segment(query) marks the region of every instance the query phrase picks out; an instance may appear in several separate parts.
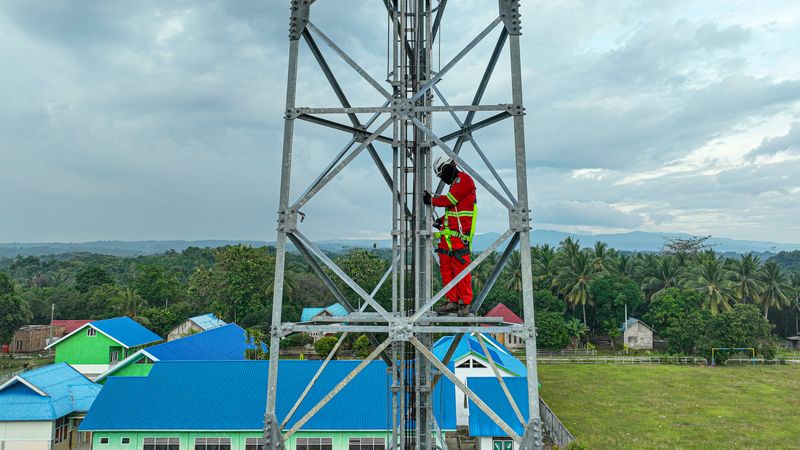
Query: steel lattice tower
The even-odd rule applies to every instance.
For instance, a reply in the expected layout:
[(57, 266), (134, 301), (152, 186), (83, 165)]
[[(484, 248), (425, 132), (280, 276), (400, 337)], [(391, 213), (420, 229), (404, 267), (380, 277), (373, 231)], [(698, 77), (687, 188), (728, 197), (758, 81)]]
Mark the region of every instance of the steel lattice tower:
[[(385, 0), (375, 6), (386, 10), (390, 26), (389, 76), (382, 83), (374, 79), (310, 20), (315, 0), (291, 0), (289, 60), (279, 206), (267, 404), (265, 418), (265, 448), (278, 449), (371, 361), (379, 357), (386, 361), (391, 379), (391, 437), (387, 449), (447, 448), (432, 412), (433, 386), (444, 375), (525, 450), (541, 448), (542, 436), (539, 406), (530, 245), (530, 236), (520, 60), (520, 17), (518, 0), (487, 1), (487, 12), (496, 13), (490, 23), (446, 65), (434, 72), (431, 56), (448, 0)], [(391, 191), (392, 205), (392, 265), (371, 293), (360, 286), (299, 230), (299, 209), (365, 150)], [(434, 187), (431, 166), (431, 152), (434, 147), (452, 157), (479, 185), (481, 195), (493, 195), (508, 211), (508, 228), (458, 276), (435, 294), (432, 289), (432, 277), (437, 270), (433, 251), (431, 209), (421, 202), (423, 190), (442, 192), (443, 184)], [(312, 332), (367, 333), (375, 350), (357, 367), (289, 429), (284, 428), (342, 342), (342, 337), (282, 422), (275, 416), (280, 338), (294, 332)], [(464, 333), (512, 333), (525, 338), (529, 417), (526, 423), (481, 338), (484, 353), (525, 430), (521, 437), (446, 367)], [(444, 294), (505, 242), (509, 242), (470, 309), (475, 314), (516, 247), (520, 249), (524, 325), (502, 324), (498, 318), (438, 316), (430, 310)], [(284, 323), (281, 318), (287, 239), (297, 248), (331, 292), (350, 314), (343, 318), (329, 318), (331, 323)], [(294, 128), (297, 119), (349, 133), (350, 140), (296, 201), (290, 198)], [(435, 85), (478, 44), (499, 27), (497, 41), (470, 105), (450, 105)], [(513, 122), (516, 195), (508, 188), (471, 134), (475, 131), (507, 119)], [(302, 107), (295, 105), (300, 41), (304, 41), (340, 102), (340, 107)], [(318, 45), (318, 39), (386, 99), (380, 106), (352, 107)], [(497, 105), (480, 104), (501, 53), (507, 45), (510, 51), (510, 102)], [(472, 146), (494, 178), (491, 184), (458, 155), (466, 142)], [(456, 333), (455, 338), (442, 362), (431, 353), (433, 334)], [(433, 129), (434, 113), (449, 113), (459, 130), (440, 137)], [(365, 301), (362, 307), (354, 308), (328, 274), (333, 273)], [(391, 311), (373, 299), (381, 285), (390, 278), (392, 285)], [(392, 169), (387, 169), (375, 144), (386, 144), (391, 150)], [(373, 115), (365, 124), (359, 120), (358, 113)], [(475, 121), (478, 111), (490, 114), (487, 118)]]

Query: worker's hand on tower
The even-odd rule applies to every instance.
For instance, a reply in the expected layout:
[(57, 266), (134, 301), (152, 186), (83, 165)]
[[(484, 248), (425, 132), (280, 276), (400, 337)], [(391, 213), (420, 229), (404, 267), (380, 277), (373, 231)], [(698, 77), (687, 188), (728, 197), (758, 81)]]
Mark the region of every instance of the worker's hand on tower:
[(443, 217), (439, 217), (435, 219), (432, 226), (440, 230), (443, 228)]
[(426, 190), (423, 194), (423, 198), (422, 199), (424, 204), (430, 206), (432, 197), (431, 193)]

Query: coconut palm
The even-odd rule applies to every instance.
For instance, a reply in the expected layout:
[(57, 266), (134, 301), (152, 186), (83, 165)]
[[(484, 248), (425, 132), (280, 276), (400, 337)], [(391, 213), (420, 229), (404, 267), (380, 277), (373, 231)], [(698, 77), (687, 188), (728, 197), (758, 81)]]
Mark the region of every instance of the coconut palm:
[(730, 300), (730, 281), (726, 272), (723, 262), (715, 258), (711, 259), (704, 257), (696, 268), (695, 273), (695, 278), (690, 281), (688, 285), (700, 291), (704, 298), (705, 304), (711, 311), (715, 315), (723, 311), (731, 309)]
[(546, 245), (533, 247), (531, 251), (533, 264), (533, 274), (534, 280), (538, 285), (551, 290), (556, 291), (558, 287), (557, 278), (558, 270), (556, 250), (546, 243)]
[(751, 252), (745, 255), (739, 260), (733, 262), (732, 267), (733, 294), (735, 299), (740, 302), (747, 302), (757, 304), (761, 304), (760, 293), (762, 284), (759, 278), (760, 258)]
[(769, 307), (780, 309), (785, 305), (789, 305), (789, 298), (786, 294), (789, 290), (787, 285), (788, 281), (785, 271), (775, 262), (769, 261), (761, 269), (759, 278), (763, 284), (763, 289), (761, 295), (761, 299), (764, 310), (764, 314), (765, 320), (768, 316)]
[(522, 292), (522, 278), (521, 257), (519, 251), (514, 251), (510, 256), (507, 263), (502, 282), (502, 286), (515, 292)]
[(629, 255), (624, 254), (620, 254), (618, 258), (613, 261), (612, 266), (612, 270), (617, 274), (621, 276), (626, 276), (631, 278), (635, 275), (638, 265), (637, 263), (638, 259), (634, 258)]
[(589, 286), (593, 276), (593, 268), (591, 255), (584, 252), (579, 252), (574, 257), (569, 265), (563, 268), (558, 277), (561, 290), (567, 302), (573, 306), (581, 305), (582, 309), (584, 325), (586, 322), (586, 304), (591, 302), (591, 298), (589, 292)]
[(643, 267), (642, 265), (643, 284), (642, 288), (649, 298), (665, 289), (672, 287), (679, 287), (682, 270), (681, 270), (672, 256), (668, 255), (661, 256), (651, 255), (647, 255)]
[(576, 255), (580, 253), (580, 241), (569, 236), (559, 244), (559, 256), (565, 260), (561, 263), (568, 264), (574, 259)]
[(573, 348), (576, 348), (581, 340), (587, 336), (589, 330), (585, 323), (580, 322), (578, 319), (572, 318), (565, 322), (568, 333), (570, 337), (571, 344), (569, 345)]
[(607, 244), (598, 240), (594, 245), (593, 251), (593, 255), (594, 259), (593, 263), (597, 271), (603, 272), (607, 272), (608, 270), (609, 261), (611, 257), (611, 252), (610, 252)]

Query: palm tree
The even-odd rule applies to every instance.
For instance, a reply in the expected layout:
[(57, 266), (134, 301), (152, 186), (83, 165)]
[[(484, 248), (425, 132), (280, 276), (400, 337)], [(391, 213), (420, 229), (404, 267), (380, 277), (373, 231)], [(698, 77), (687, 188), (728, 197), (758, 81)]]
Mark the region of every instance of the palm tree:
[(759, 274), (761, 282), (763, 283), (763, 290), (761, 296), (762, 304), (764, 308), (764, 314), (765, 320), (768, 316), (769, 307), (780, 309), (785, 305), (789, 305), (789, 299), (786, 294), (788, 290), (786, 274), (780, 266), (774, 262), (768, 261), (762, 268)]
[(732, 267), (733, 267), (732, 280), (734, 284), (734, 296), (738, 302), (749, 302), (755, 304), (761, 304), (760, 293), (762, 286), (760, 280), (758, 279), (760, 263), (760, 258), (751, 252), (745, 255), (742, 259), (733, 262)]
[(569, 236), (559, 244), (559, 248), (560, 256), (565, 259), (564, 263), (568, 264), (574, 259), (576, 255), (580, 253), (580, 241)]
[(565, 322), (570, 338), (572, 348), (577, 348), (579, 342), (587, 335), (589, 330), (585, 323), (581, 323), (578, 319), (572, 318)]
[(669, 255), (660, 256), (652, 255), (645, 256), (645, 264), (642, 269), (643, 275), (643, 289), (649, 298), (665, 289), (672, 287), (678, 287), (680, 283), (680, 276), (682, 272), (673, 257)]
[(593, 251), (594, 261), (593, 263), (597, 271), (603, 272), (607, 272), (610, 256), (610, 252), (607, 244), (598, 240), (594, 245)]
[(589, 291), (589, 286), (593, 276), (592, 263), (590, 254), (583, 252), (579, 252), (574, 257), (571, 264), (562, 269), (559, 275), (559, 284), (566, 300), (570, 304), (574, 306), (580, 304), (582, 308), (584, 325), (586, 322), (586, 312), (585, 308), (586, 304), (591, 302)]
[(539, 285), (551, 290), (556, 291), (558, 287), (557, 278), (558, 271), (556, 250), (546, 243), (546, 245), (533, 247), (531, 251), (533, 264), (533, 273), (534, 281)]
[(636, 272), (637, 266), (637, 259), (625, 254), (620, 254), (618, 258), (614, 262), (612, 266), (615, 273), (621, 276), (626, 276), (632, 278)]
[(504, 279), (502, 285), (506, 288), (515, 292), (522, 292), (522, 278), (521, 257), (519, 251), (514, 251), (510, 256), (506, 266), (506, 270), (504, 272)]
[(719, 260), (715, 258), (711, 259), (704, 257), (701, 261), (700, 265), (696, 267), (696, 278), (690, 281), (690, 286), (698, 290), (703, 294), (706, 306), (711, 310), (712, 314), (717, 314), (722, 311), (731, 309), (730, 300), (728, 275), (725, 270), (724, 264)]

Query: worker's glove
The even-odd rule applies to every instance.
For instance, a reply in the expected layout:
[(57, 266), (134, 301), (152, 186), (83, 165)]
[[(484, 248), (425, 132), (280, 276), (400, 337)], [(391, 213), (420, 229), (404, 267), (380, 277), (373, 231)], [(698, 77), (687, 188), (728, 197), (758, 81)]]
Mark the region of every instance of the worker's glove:
[(432, 226), (440, 230), (443, 229), (444, 225), (443, 224), (443, 218), (441, 217), (439, 217), (435, 219)]
[(425, 191), (424, 191), (422, 199), (424, 204), (430, 206), (431, 204), (432, 195), (427, 190)]

